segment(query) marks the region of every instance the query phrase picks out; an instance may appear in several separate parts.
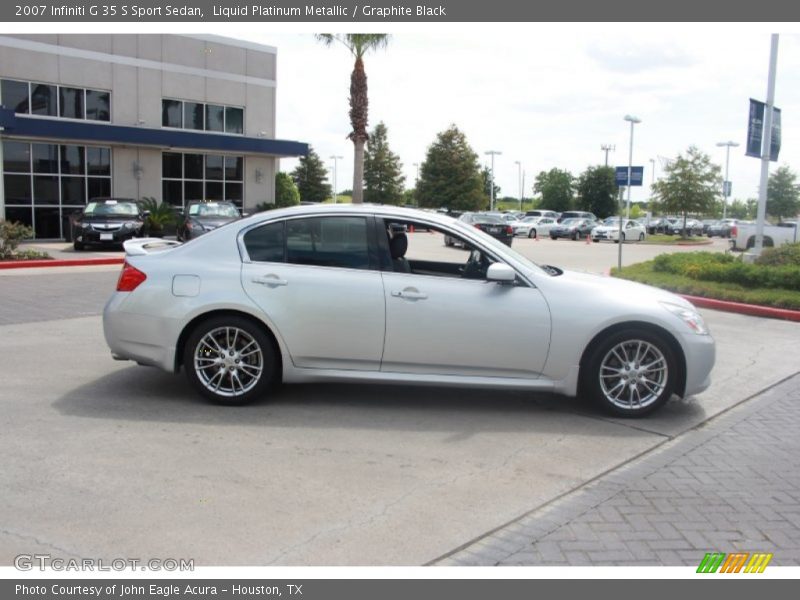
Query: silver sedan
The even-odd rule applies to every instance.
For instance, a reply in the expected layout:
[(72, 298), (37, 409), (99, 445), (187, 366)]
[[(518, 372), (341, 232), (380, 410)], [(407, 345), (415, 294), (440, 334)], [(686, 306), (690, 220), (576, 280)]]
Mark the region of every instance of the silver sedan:
[[(664, 404), (672, 395), (689, 396), (707, 389), (715, 356), (715, 344), (697, 310), (680, 296), (638, 284), (538, 265), (479, 230), (442, 215), (386, 206), (307, 206), (269, 211), (232, 223), (184, 244), (146, 239), (126, 242), (126, 259), (117, 286), (104, 311), (104, 333), (113, 356), (178, 373), (182, 368), (197, 391), (212, 401), (239, 405), (271, 394), (278, 383), (321, 381), (375, 382), (521, 389), (591, 397), (609, 412), (623, 416), (643, 416)], [(459, 240), (464, 250), (423, 242), (429, 235), (446, 235)]]

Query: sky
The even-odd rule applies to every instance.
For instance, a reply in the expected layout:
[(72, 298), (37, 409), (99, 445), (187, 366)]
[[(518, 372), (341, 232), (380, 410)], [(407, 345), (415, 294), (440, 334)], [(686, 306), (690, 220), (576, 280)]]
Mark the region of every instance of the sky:
[[(623, 119), (628, 113), (642, 119), (634, 128), (633, 164), (645, 166), (645, 186), (632, 190), (632, 201), (647, 199), (651, 181), (663, 175), (662, 158), (673, 158), (694, 144), (724, 169), (725, 150), (715, 144), (730, 140), (741, 144), (730, 152), (730, 179), (733, 184), (732, 198), (758, 197), (760, 160), (744, 156), (749, 98), (766, 99), (771, 30), (780, 33), (775, 103), (782, 111), (783, 140), (779, 163), (800, 170), (800, 77), (800, 31), (796, 25), (604, 24), (522, 24), (454, 24), (444, 27), (386, 25), (364, 30), (390, 33), (389, 46), (364, 58), (368, 77), (370, 129), (381, 120), (387, 125), (389, 145), (402, 161), (407, 187), (413, 187), (417, 168), (437, 134), (455, 123), (466, 135), (482, 166), (490, 164), (489, 149), (503, 153), (495, 157), (495, 178), (502, 195), (519, 196), (520, 170), (524, 171), (525, 196), (530, 198), (536, 173), (553, 168), (566, 169), (578, 176), (587, 166), (605, 163), (601, 145), (613, 145), (609, 165), (628, 166), (631, 125)], [(338, 161), (337, 190), (352, 189), (353, 146), (349, 140), (348, 93), (353, 60), (344, 46), (327, 47), (316, 41), (308, 24), (306, 31), (255, 32), (242, 27), (220, 33), (278, 47), (277, 102), (277, 138), (309, 142), (332, 170), (332, 155), (344, 157)], [(292, 171), (297, 159), (281, 159), (281, 171)]]

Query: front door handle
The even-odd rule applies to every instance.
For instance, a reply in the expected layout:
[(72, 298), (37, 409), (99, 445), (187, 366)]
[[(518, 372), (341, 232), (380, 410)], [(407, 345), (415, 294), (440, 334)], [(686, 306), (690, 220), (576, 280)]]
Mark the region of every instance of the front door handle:
[(410, 300), (420, 300), (427, 299), (428, 295), (424, 293), (420, 292), (414, 288), (407, 288), (401, 291), (395, 291), (391, 292), (391, 296)]
[(252, 281), (253, 283), (267, 286), (271, 287), (284, 286), (288, 285), (288, 281), (280, 278), (277, 274), (268, 274), (267, 275), (259, 276), (253, 278)]

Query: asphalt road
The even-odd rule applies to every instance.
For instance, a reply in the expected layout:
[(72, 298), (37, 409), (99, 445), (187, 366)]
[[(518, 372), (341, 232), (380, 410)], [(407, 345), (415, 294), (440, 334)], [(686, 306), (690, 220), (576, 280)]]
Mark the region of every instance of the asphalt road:
[[(199, 565), (422, 565), (670, 440), (797, 371), (795, 347), (800, 335), (798, 324), (704, 311), (719, 346), (713, 386), (701, 396), (671, 403), (653, 417), (633, 422), (608, 418), (580, 400), (528, 393), (406, 387), (331, 385), (286, 386), (273, 397), (245, 408), (209, 406), (191, 392), (183, 377), (111, 360), (103, 339), (99, 312), (118, 274), (118, 267), (0, 275), (0, 351), (4, 381), (0, 393), (2, 469), (0, 473), (0, 564), (9, 565), (17, 554), (43, 552), (64, 558), (81, 557), (194, 558)], [(582, 252), (599, 252), (586, 271), (608, 268), (596, 244), (522, 240), (540, 261), (564, 265)]]

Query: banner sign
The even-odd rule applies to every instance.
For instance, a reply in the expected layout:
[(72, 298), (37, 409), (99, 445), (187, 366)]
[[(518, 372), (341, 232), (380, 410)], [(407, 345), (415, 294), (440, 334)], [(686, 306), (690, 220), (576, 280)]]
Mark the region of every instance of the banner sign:
[[(752, 157), (761, 158), (764, 123), (766, 104), (757, 100), (750, 99), (750, 104), (746, 150), (746, 155)], [(772, 129), (770, 141), (770, 161), (777, 161), (780, 149), (781, 141), (781, 109), (773, 107), (773, 116)]]
[(726, 197), (731, 197), (732, 185), (730, 181), (724, 181), (723, 184), (723, 196)]
[(617, 186), (642, 186), (644, 166), (635, 166), (631, 167), (631, 181), (629, 185), (628, 180), (628, 167), (617, 166), (615, 172), (615, 178)]

